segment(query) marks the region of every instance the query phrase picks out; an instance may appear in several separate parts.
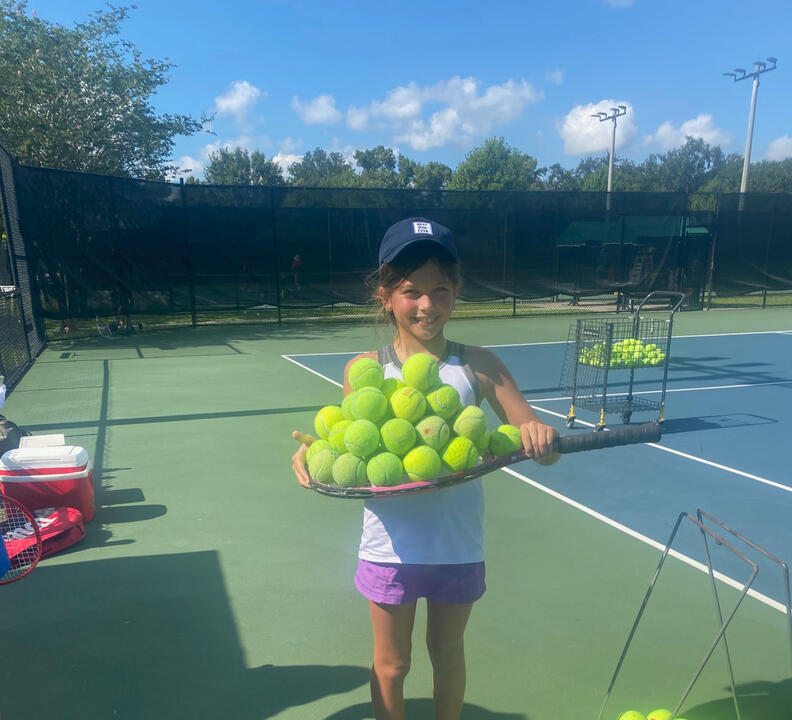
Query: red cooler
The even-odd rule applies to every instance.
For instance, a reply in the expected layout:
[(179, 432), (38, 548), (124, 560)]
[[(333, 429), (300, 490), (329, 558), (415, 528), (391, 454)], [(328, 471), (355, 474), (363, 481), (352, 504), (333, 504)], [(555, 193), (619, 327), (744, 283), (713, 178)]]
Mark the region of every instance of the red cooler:
[(82, 514), (85, 522), (89, 522), (94, 516), (94, 489), (91, 463), (87, 451), (79, 446), (60, 445), (39, 447), (21, 447), (7, 451), (0, 459), (0, 485), (4, 486), (5, 494), (19, 501), (31, 510), (53, 507), (70, 507), (78, 509)]

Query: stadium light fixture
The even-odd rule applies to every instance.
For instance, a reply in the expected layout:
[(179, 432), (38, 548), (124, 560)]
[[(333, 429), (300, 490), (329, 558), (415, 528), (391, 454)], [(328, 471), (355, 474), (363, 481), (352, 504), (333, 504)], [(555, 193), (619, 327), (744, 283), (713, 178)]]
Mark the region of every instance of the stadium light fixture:
[(608, 169), (607, 192), (606, 209), (610, 211), (614, 159), (617, 118), (626, 115), (627, 109), (627, 105), (618, 105), (620, 106), (610, 108), (611, 113), (600, 111), (595, 115), (590, 116), (598, 118), (600, 122), (611, 120), (613, 124), (612, 127)]
[[(731, 72), (724, 72), (724, 76), (732, 76), (734, 83), (749, 78), (753, 78), (753, 83), (746, 143), (740, 188), (740, 209), (743, 209), (744, 195), (747, 191), (747, 184), (750, 161), (757, 95), (759, 84), (759, 75), (776, 69), (777, 59), (769, 56), (765, 61), (758, 60), (753, 62), (753, 72), (748, 72), (741, 68), (736, 68)], [(767, 62), (772, 63), (769, 68)]]

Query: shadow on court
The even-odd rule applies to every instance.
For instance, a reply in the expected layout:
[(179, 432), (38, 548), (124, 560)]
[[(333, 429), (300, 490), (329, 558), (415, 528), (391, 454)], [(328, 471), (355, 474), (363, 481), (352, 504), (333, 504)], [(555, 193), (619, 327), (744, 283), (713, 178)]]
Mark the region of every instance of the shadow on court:
[(702, 416), (683, 418), (676, 418), (666, 419), (663, 423), (663, 435), (706, 430), (711, 430), (772, 424), (777, 424), (779, 420), (749, 413), (735, 413), (737, 414)]
[[(308, 704), (328, 695), (347, 692), (368, 684), (369, 668), (350, 666), (296, 665), (246, 667), (216, 552), (200, 552), (142, 557), (134, 557), (41, 567), (20, 583), (0, 588), (3, 610), (0, 621), (4, 650), (0, 655), (0, 677), (14, 680), (3, 683), (2, 720), (45, 718), (93, 720), (112, 718), (215, 718), (230, 715), (239, 720), (251, 720), (276, 716), (287, 708)], [(272, 618), (272, 638), (284, 632), (277, 618)]]
[[(528, 716), (521, 714), (494, 712), (473, 704), (465, 703), (463, 709), (461, 717), (467, 720), (529, 720)], [(405, 715), (412, 720), (431, 720), (435, 718), (432, 699), (419, 699), (411, 700), (407, 699), (405, 703)], [(327, 716), (324, 720), (373, 720), (374, 717), (370, 703), (359, 703)]]
[[(779, 720), (789, 717), (792, 706), (792, 678), (777, 682), (757, 681), (736, 685), (741, 717), (753, 720)], [(727, 687), (727, 697), (686, 709), (683, 714), (697, 720), (718, 720), (735, 717), (734, 703)]]

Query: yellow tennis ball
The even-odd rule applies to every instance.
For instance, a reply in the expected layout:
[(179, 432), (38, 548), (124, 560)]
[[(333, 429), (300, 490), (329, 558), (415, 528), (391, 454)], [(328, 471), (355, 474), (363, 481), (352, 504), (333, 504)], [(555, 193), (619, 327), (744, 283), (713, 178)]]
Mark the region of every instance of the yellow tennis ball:
[(380, 389), (386, 397), (390, 399), (391, 395), (398, 389), (402, 387), (405, 387), (405, 383), (397, 378), (386, 378), (383, 383)]
[(338, 456), (332, 467), (332, 476), (335, 483), (341, 486), (348, 487), (360, 487), (368, 485), (366, 473), (366, 464), (364, 460), (350, 453), (345, 453)]
[(458, 435), (449, 442), (442, 452), (441, 459), (455, 472), (472, 468), (478, 460), (479, 452), (475, 444), (469, 439)]
[(350, 420), (354, 420), (355, 418), (352, 412), (353, 397), (357, 391), (353, 391), (344, 397), (341, 404), (342, 418)]
[(375, 455), (369, 460), (366, 466), (367, 478), (372, 485), (379, 486), (387, 486), (398, 485), (402, 480), (404, 472), (402, 462), (398, 456), (389, 452), (384, 452)]
[(479, 441), (487, 431), (487, 423), (486, 416), (482, 410), (476, 406), (473, 405), (464, 407), (456, 417), (453, 423), (453, 428), (454, 432), (475, 442)]
[(346, 429), (344, 433), (344, 443), (348, 452), (359, 457), (364, 458), (373, 454), (376, 450), (380, 441), (380, 436), (377, 427), (370, 421), (363, 419), (352, 421)]
[(406, 386), (397, 390), (391, 395), (390, 402), (391, 407), (395, 416), (399, 418), (405, 419), (413, 423), (417, 422), (424, 415), (426, 408), (426, 401), (423, 393), (412, 387)]
[(424, 418), (416, 424), (415, 429), (421, 442), (439, 452), (448, 442), (451, 436), (451, 432), (447, 424), (443, 418), (436, 415), (432, 415)]
[(385, 415), (388, 410), (388, 401), (384, 394), (378, 389), (370, 386), (364, 386), (350, 395), (351, 399), (348, 408), (355, 420), (360, 419), (365, 419), (377, 424)]
[(437, 389), (432, 391), (426, 395), (427, 403), (434, 414), (441, 417), (446, 420), (452, 417), (460, 408), (460, 399), (458, 391), (453, 387), (449, 385), (442, 385)]
[(306, 463), (310, 462), (310, 459), (318, 452), (323, 449), (334, 449), (329, 439), (318, 439), (309, 445), (305, 457)]
[(339, 453), (346, 452), (346, 447), (344, 444), (344, 433), (346, 429), (353, 421), (347, 419), (343, 419), (334, 424), (330, 431), (327, 439), (332, 447)]
[(521, 434), (519, 429), (512, 425), (506, 424), (500, 426), (490, 434), (490, 450), (496, 457), (512, 453), (520, 450), (523, 446)]
[(380, 429), (380, 433), (384, 447), (390, 452), (402, 458), (415, 444), (416, 440), (416, 431), (412, 424), (407, 420), (400, 418), (392, 418), (383, 424)]
[(428, 446), (424, 445), (419, 445), (408, 452), (403, 459), (404, 470), (412, 481), (430, 480), (438, 475), (442, 465), (441, 460), (437, 452)]
[(417, 353), (412, 355), (403, 363), (402, 370), (402, 378), (407, 385), (415, 388), (424, 393), (429, 392), (440, 384), (439, 367), (436, 361), (429, 355), (425, 353)]
[[(484, 431), (486, 432), (475, 441), (476, 446), (480, 454), (486, 454), (489, 450), (490, 436), (490, 432)], [(331, 432), (331, 442), (332, 440), (332, 430)]]
[(332, 469), (335, 461), (338, 455), (332, 448), (324, 448), (313, 454), (308, 464), (309, 475), (318, 482), (328, 484), (333, 482), (333, 476)]
[(314, 426), (317, 433), (322, 439), (327, 439), (330, 430), (334, 424), (344, 418), (340, 407), (333, 405), (328, 405), (320, 409), (315, 417)]
[(633, 710), (628, 710), (619, 716), (618, 720), (646, 720), (645, 716), (641, 713), (637, 711)]
[(651, 712), (646, 716), (646, 720), (670, 720), (672, 713), (669, 709), (656, 709)]
[(383, 368), (377, 361), (372, 358), (361, 358), (353, 363), (350, 367), (348, 373), (348, 377), (349, 383), (355, 391), (363, 387), (369, 387), (381, 388), (384, 378), (384, 372)]

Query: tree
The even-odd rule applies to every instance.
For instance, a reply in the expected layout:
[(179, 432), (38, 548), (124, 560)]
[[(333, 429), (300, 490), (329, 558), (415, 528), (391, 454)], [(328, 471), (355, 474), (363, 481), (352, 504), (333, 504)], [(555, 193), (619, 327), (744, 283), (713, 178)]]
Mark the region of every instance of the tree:
[(655, 191), (694, 193), (715, 176), (726, 160), (719, 146), (711, 146), (700, 138), (687, 137), (685, 144), (663, 155), (650, 155), (642, 165), (644, 175), (653, 180), (649, 189)]
[(110, 6), (92, 14), (90, 20), (70, 28), (27, 15), (26, 2), (0, 0), (0, 111), (0, 141), (25, 164), (162, 180), (176, 169), (170, 163), (174, 137), (197, 133), (209, 118), (195, 119), (187, 114), (155, 114), (150, 101), (159, 87), (166, 84), (173, 65), (166, 61), (143, 58), (135, 45), (119, 37), (122, 22), (129, 16), (128, 8)]
[(449, 184), (453, 173), (450, 167), (440, 162), (431, 161), (424, 165), (417, 165), (414, 172), (413, 185), (416, 189), (433, 190), (441, 190), (446, 188)]
[(307, 152), (300, 161), (289, 166), (288, 170), (293, 185), (307, 187), (354, 187), (359, 185), (358, 177), (351, 164), (346, 161), (341, 153), (337, 152), (327, 153), (319, 147), (312, 151)]
[(393, 150), (380, 145), (372, 149), (355, 151), (354, 157), (357, 164), (361, 169), (360, 186), (370, 188), (395, 188), (400, 186), (400, 178), (396, 171), (397, 159)]
[(545, 171), (544, 167), (538, 171), (536, 159), (508, 145), (502, 137), (494, 137), (489, 139), (481, 146), (469, 152), (453, 173), (448, 185), (449, 189), (470, 190), (530, 190), (539, 189), (539, 178)]
[(204, 171), (205, 181), (212, 184), (235, 185), (281, 185), (285, 184), (282, 171), (279, 165), (272, 160), (268, 160), (264, 154), (258, 151), (250, 153), (245, 148), (237, 147), (233, 149), (221, 148), (209, 154), (209, 162)]

